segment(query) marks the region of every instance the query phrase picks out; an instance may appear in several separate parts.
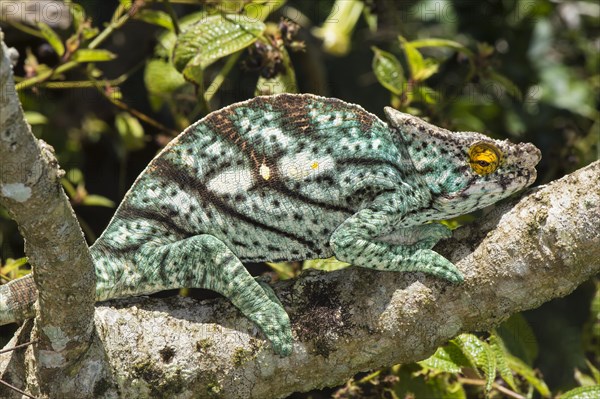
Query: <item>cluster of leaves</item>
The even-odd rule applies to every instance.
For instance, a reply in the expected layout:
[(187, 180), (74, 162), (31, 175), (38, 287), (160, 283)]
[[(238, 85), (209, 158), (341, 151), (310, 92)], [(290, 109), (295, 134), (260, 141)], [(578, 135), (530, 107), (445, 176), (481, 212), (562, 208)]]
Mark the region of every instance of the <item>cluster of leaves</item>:
[[(542, 376), (531, 367), (538, 350), (534, 335), (523, 318), (516, 314), (485, 338), (471, 334), (461, 334), (439, 349), (428, 359), (410, 365), (399, 365), (372, 373), (357, 380), (350, 380), (345, 386), (334, 393), (333, 397), (337, 399), (366, 398), (440, 398), (457, 399), (484, 395), (490, 398), (512, 398), (553, 397)], [(600, 395), (600, 371), (588, 361), (587, 365), (590, 375), (579, 372), (578, 382), (580, 386), (559, 395), (561, 399), (580, 399), (595, 398)], [(525, 353), (526, 360), (515, 356), (510, 351)]]

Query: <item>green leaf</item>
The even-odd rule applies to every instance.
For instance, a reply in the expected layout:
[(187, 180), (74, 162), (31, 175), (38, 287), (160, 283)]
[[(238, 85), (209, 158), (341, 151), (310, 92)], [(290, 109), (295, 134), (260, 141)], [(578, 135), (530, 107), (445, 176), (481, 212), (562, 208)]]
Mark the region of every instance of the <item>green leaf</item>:
[(486, 77), (499, 85), (507, 92), (511, 95), (516, 98), (520, 101), (522, 101), (523, 96), (521, 91), (511, 80), (504, 76), (494, 71), (488, 71)]
[(68, 6), (69, 11), (73, 19), (73, 23), (75, 28), (75, 31), (78, 31), (80, 27), (84, 23), (86, 18), (86, 14), (84, 9), (81, 5), (76, 3), (70, 2)]
[(59, 57), (63, 56), (65, 52), (65, 48), (63, 43), (61, 39), (55, 31), (49, 26), (43, 22), (38, 22), (37, 25), (41, 33), (55, 51)]
[(115, 54), (107, 50), (103, 49), (79, 49), (72, 55), (71, 60), (82, 63), (85, 62), (99, 62), (110, 61), (116, 58)]
[(426, 39), (415, 40), (410, 42), (411, 45), (416, 48), (427, 47), (449, 47), (464, 53), (465, 54), (470, 57), (475, 57), (472, 51), (458, 42), (450, 40), (444, 39), (430, 38)]
[(279, 263), (271, 262), (266, 262), (267, 265), (273, 269), (281, 280), (286, 280), (292, 278), (296, 276), (293, 265), (289, 262), (277, 262)]
[(232, 54), (252, 44), (265, 29), (264, 23), (257, 20), (251, 20), (239, 15), (213, 15), (204, 18), (192, 25), (178, 36), (173, 52), (173, 62), (177, 70), (181, 72), (190, 67), (199, 67), (203, 69), (222, 57)]
[(303, 262), (303, 270), (308, 269), (315, 269), (327, 271), (337, 270), (345, 268), (349, 266), (349, 264), (344, 262), (339, 261), (334, 257), (326, 259), (319, 259), (307, 260)]
[(588, 367), (588, 368), (591, 372), (596, 384), (600, 384), (600, 372), (591, 362), (586, 359), (586, 363)]
[(92, 195), (86, 195), (84, 199), (80, 202), (84, 205), (89, 206), (99, 206), (113, 208), (116, 204), (111, 200), (105, 197), (99, 195), (95, 195), (91, 194)]
[(495, 332), (502, 340), (508, 351), (513, 355), (524, 360), (527, 364), (531, 365), (538, 355), (538, 346), (536, 338), (525, 318), (520, 314), (514, 314), (508, 319), (496, 328)]
[(135, 18), (144, 21), (144, 22), (162, 27), (170, 31), (174, 31), (174, 27), (173, 22), (171, 18), (167, 13), (163, 11), (146, 9), (143, 9), (137, 13), (136, 12)]
[(451, 341), (455, 342), (465, 355), (477, 368), (481, 370), (486, 378), (486, 389), (487, 391), (491, 390), (496, 374), (496, 367), (495, 354), (487, 343), (481, 340), (473, 334), (462, 334)]
[(281, 46), (279, 50), (282, 55), (282, 62), (284, 70), (271, 78), (265, 78), (261, 76), (259, 77), (255, 91), (255, 96), (285, 93), (297, 93), (297, 84), (294, 70), (285, 47)]
[(459, 373), (463, 367), (474, 367), (468, 358), (464, 354), (460, 348), (453, 342), (451, 342), (443, 347), (439, 347), (433, 355), (427, 359), (418, 362), (421, 366), (432, 370), (451, 373)]
[(37, 112), (31, 111), (25, 111), (24, 113), (27, 121), (30, 125), (38, 125), (45, 124), (49, 121), (48, 120), (43, 114)]
[(412, 371), (411, 366), (402, 366), (396, 374), (399, 380), (394, 386), (392, 392), (396, 398), (418, 398), (461, 399), (466, 399), (466, 393), (461, 383), (457, 381), (453, 382), (449, 382), (447, 376), (441, 374), (437, 376), (429, 376), (425, 378), (422, 376), (415, 376), (415, 372)]
[(536, 376), (535, 371), (524, 362), (520, 359), (511, 355), (507, 355), (506, 359), (510, 369), (517, 373), (533, 386), (543, 397), (550, 397), (551, 395), (550, 391), (545, 382), (541, 379)]
[(4, 266), (2, 266), (2, 274), (3, 274), (7, 275), (25, 265), (28, 261), (27, 257), (23, 257), (17, 259), (7, 258)]
[(560, 395), (558, 399), (596, 399), (600, 397), (600, 385), (593, 385), (595, 386), (579, 387), (571, 390)]
[(372, 68), (376, 77), (382, 86), (391, 92), (397, 95), (401, 94), (404, 88), (404, 72), (400, 62), (393, 54), (382, 50), (374, 46), (370, 47), (374, 52), (374, 57), (372, 61)]
[(152, 59), (147, 63), (144, 74), (144, 80), (146, 87), (150, 93), (158, 95), (168, 95), (186, 83), (186, 82), (182, 75), (168, 62), (161, 59)]
[(520, 391), (514, 379), (514, 377), (508, 365), (507, 357), (508, 353), (501, 339), (497, 336), (492, 334), (489, 339), (490, 347), (495, 355), (496, 363), (498, 372), (502, 378), (509, 386), (512, 390), (516, 392), (520, 392)]
[(423, 57), (419, 51), (409, 42), (403, 37), (399, 35), (399, 39), (403, 47), (410, 70), (412, 76), (414, 80), (418, 80), (417, 77), (422, 71), (426, 66)]
[(115, 122), (116, 128), (120, 135), (127, 150), (134, 150), (144, 148), (144, 130), (138, 119), (126, 112), (123, 112), (116, 115)]

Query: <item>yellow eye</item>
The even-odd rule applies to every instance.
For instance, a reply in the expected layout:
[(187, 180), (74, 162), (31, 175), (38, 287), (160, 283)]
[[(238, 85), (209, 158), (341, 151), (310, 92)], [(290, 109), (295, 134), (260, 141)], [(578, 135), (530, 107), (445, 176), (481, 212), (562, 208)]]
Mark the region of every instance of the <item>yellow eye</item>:
[(469, 150), (468, 157), (469, 155), (469, 163), (474, 172), (480, 175), (487, 175), (496, 171), (501, 161), (502, 155), (499, 149), (490, 143), (479, 142), (473, 145)]

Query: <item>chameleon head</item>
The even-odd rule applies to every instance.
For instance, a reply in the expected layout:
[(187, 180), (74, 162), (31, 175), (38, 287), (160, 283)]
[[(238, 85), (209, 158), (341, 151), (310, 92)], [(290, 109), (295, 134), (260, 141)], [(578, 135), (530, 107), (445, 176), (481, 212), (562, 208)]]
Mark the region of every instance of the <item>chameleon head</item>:
[(472, 132), (452, 132), (432, 125), (416, 117), (398, 111), (387, 106), (385, 112), (392, 130), (407, 150), (410, 160), (431, 191), (434, 202), (432, 206), (440, 218), (454, 217), (491, 204), (533, 183), (536, 178), (536, 164), (541, 160), (541, 153), (535, 146), (529, 143), (512, 144), (507, 140), (495, 140), (481, 134)]

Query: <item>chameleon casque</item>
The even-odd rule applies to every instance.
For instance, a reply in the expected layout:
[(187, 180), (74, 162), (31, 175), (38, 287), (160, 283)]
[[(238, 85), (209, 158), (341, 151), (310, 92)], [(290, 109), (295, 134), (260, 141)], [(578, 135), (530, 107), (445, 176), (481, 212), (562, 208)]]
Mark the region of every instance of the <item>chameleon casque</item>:
[[(186, 129), (155, 157), (131, 187), (105, 231), (90, 248), (97, 275), (97, 301), (139, 295), (181, 287), (208, 288), (224, 295), (263, 331), (279, 355), (289, 355), (293, 349), (289, 317), (272, 290), (247, 272), (242, 263), (336, 257), (353, 265), (385, 271), (421, 271), (457, 283), (464, 279), (454, 265), (431, 249), (441, 239), (452, 235), (444, 225), (429, 222), (454, 217), (485, 207), (533, 183), (541, 153), (533, 144), (493, 140), (479, 133), (447, 131), (389, 107), (385, 109), (387, 124), (357, 105), (308, 94), (285, 94), (259, 97), (215, 111)], [(32, 305), (36, 295), (23, 295), (24, 290), (34, 290), (31, 277), (25, 277), (0, 287), (0, 323), (15, 322), (14, 309)]]

